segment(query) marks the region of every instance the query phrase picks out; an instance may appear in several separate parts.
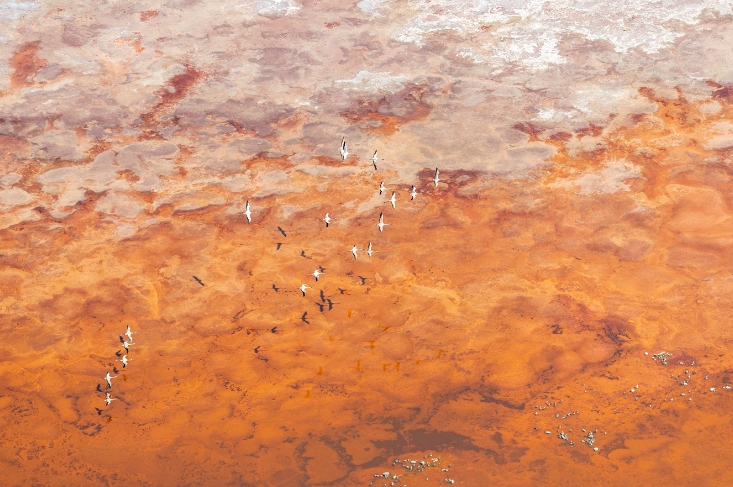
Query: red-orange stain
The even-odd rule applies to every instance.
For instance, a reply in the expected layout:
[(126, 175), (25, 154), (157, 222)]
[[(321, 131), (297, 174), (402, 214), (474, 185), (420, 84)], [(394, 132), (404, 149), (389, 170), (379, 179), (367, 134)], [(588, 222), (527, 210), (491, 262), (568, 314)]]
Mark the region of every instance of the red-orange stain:
[[(161, 223), (147, 226), (132, 238), (113, 241), (95, 207), (103, 193), (91, 193), (62, 221), (38, 210), (39, 219), (0, 230), (0, 329), (0, 421), (4, 482), (9, 485), (59, 484), (211, 485), (216, 483), (271, 485), (368, 485), (374, 474), (393, 470), (391, 460), (435, 453), (451, 465), (449, 476), (463, 485), (644, 485), (662, 481), (675, 485), (720, 485), (733, 445), (728, 418), (732, 400), (724, 386), (731, 383), (733, 330), (728, 324), (733, 282), (733, 179), (730, 148), (708, 147), (717, 122), (733, 123), (733, 89), (715, 85), (712, 99), (722, 106), (716, 114), (698, 107), (709, 100), (665, 99), (650, 88), (640, 91), (658, 109), (555, 134), (546, 124), (521, 127), (557, 150), (549, 164), (526, 178), (513, 179), (446, 171), (451, 183), (421, 197), (419, 210), (393, 213), (389, 258), (377, 269), (384, 281), (369, 294), (359, 292), (336, 299), (360, 311), (360, 320), (345, 320), (339, 308), (303, 327), (292, 322), (313, 304), (251, 284), (303, 271), (270, 255), (277, 225), (292, 230), (288, 238), (324, 239), (324, 248), (344, 248), (345, 235), (299, 227), (300, 214), (284, 221), (274, 212), (252, 227), (217, 207), (189, 213), (159, 208)], [(132, 323), (141, 362), (132, 362), (133, 378), (113, 385), (122, 399), (109, 406), (132, 436), (111, 436), (94, 408), (102, 398), (92, 392), (115, 355), (122, 317)], [(345, 176), (321, 193), (294, 172), (292, 184), (307, 191), (262, 199), (261, 206), (328, 204), (374, 194), (362, 175)], [(583, 194), (567, 181), (595, 177), (610, 159), (634, 163), (642, 177), (623, 180), (629, 190)], [(346, 272), (365, 263), (334, 259), (324, 287), (354, 283)], [(367, 367), (353, 361), (381, 323), (394, 333), (379, 333), (380, 348), (370, 346)], [(251, 171), (283, 170), (287, 160), (254, 158)], [(218, 278), (204, 288), (188, 285), (199, 268)], [(315, 378), (319, 408), (296, 397), (311, 397), (299, 388)], [(384, 374), (389, 364), (420, 363), (426, 357), (425, 367), (409, 367), (405, 374)], [(404, 481), (406, 485), (445, 481), (441, 471)], [(578, 153), (577, 141), (590, 136), (603, 142), (597, 149)], [(596, 430), (596, 451), (581, 442), (582, 428)], [(154, 462), (141, 461), (137, 452), (160, 451)], [(672, 354), (665, 365), (650, 357), (663, 349)], [(430, 168), (417, 174), (425, 187), (430, 184)], [(45, 164), (29, 159), (23, 164), (38, 172)], [(574, 448), (557, 436), (561, 430), (572, 437)], [(250, 353), (261, 342), (268, 355)], [(473, 182), (490, 183), (465, 194)], [(313, 379), (312, 363), (324, 364)], [(216, 189), (232, 200), (243, 196)]]
[(153, 18), (157, 17), (159, 14), (159, 12), (155, 10), (147, 10), (149, 11), (144, 11), (140, 13), (140, 19), (143, 23), (144, 22)]
[(32, 78), (37, 74), (38, 70), (47, 64), (46, 60), (39, 58), (37, 54), (41, 47), (41, 41), (34, 41), (23, 44), (13, 55), (9, 61), (9, 65), (14, 70), (10, 77), (10, 83), (11, 87), (19, 87), (28, 86), (34, 83)]

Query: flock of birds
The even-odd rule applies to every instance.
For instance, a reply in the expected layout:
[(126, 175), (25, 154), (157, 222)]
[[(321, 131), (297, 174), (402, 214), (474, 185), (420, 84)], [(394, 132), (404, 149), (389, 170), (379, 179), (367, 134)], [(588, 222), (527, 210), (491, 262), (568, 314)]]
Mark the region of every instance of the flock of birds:
[[(369, 241), (366, 249), (360, 248), (354, 244), (349, 250), (353, 256), (354, 260), (358, 259), (358, 252), (365, 249), (367, 254), (370, 258), (375, 251), (371, 241)], [(345, 137), (343, 137), (339, 149), (342, 160), (346, 160), (349, 154)], [(380, 212), (379, 219), (377, 225), (380, 233), (383, 232), (385, 227), (390, 225), (384, 221), (384, 212)], [(370, 159), (375, 171), (378, 170), (377, 162), (380, 160), (378, 156), (378, 152), (376, 149)], [(245, 207), (244, 215), (246, 216), (248, 223), (251, 223), (251, 217), (252, 213), (249, 201), (247, 201)], [(328, 211), (323, 218), (326, 228), (330, 227), (335, 218), (331, 217)], [(325, 269), (319, 266), (312, 274), (317, 282), (319, 277), (325, 273)], [(437, 167), (432, 181), (437, 189), (440, 180), (440, 173)], [(396, 192), (392, 191), (391, 198), (385, 202), (390, 203), (393, 209), (396, 209)], [(410, 193), (410, 199), (415, 200), (418, 194), (417, 189), (413, 184)], [(312, 288), (304, 283), (298, 289), (305, 297), (307, 290)], [(382, 180), (378, 188), (379, 194), (383, 195), (387, 190)], [(309, 323), (306, 319), (307, 312), (303, 314), (302, 321)], [(277, 292), (278, 288), (273, 284), (273, 289)], [(329, 299), (329, 310), (333, 306)], [(283, 229), (277, 228), (284, 234)], [(277, 244), (279, 249), (281, 244)], [(364, 280), (362, 277), (362, 284)], [(302, 252), (301, 255), (305, 256)]]
[[(120, 341), (126, 353), (122, 354), (120, 350), (115, 354), (121, 358), (116, 361), (122, 362), (123, 368), (126, 368), (132, 359), (127, 357), (127, 353), (129, 353), (129, 349), (133, 344), (133, 336), (131, 335), (138, 333), (132, 331), (129, 325), (127, 325), (125, 334), (120, 336)], [(108, 407), (111, 403), (111, 402), (118, 399), (112, 397), (108, 391), (102, 391), (101, 387), (98, 384), (97, 389), (98, 392), (104, 392), (105, 395), (104, 401)], [(116, 375), (114, 376), (108, 371), (102, 379), (106, 382), (108, 390), (112, 388), (112, 379), (118, 378)], [(115, 374), (120, 373), (118, 369), (114, 366), (113, 371)], [(99, 415), (103, 412), (98, 408), (96, 408)]]
[[(126, 354), (117, 351), (118, 361), (126, 368), (132, 359), (127, 357), (130, 348), (133, 344), (133, 334), (138, 332), (132, 332), (128, 324), (125, 334), (119, 337)], [(358, 259), (358, 250), (366, 250), (367, 255), (371, 257), (375, 251), (370, 240), (366, 249), (361, 249), (354, 245), (350, 250), (355, 260)], [(98, 384), (97, 391), (105, 394), (104, 401), (108, 407), (112, 402), (119, 399), (111, 397), (110, 391), (103, 391)], [(345, 161), (349, 154), (345, 138), (343, 138), (339, 150), (343, 161)], [(251, 222), (253, 213), (249, 201), (246, 201), (244, 214), (249, 224)], [(112, 380), (118, 378), (108, 371), (103, 379), (106, 383), (108, 390), (112, 388)], [(380, 233), (384, 231), (384, 227), (389, 226), (384, 221), (384, 213), (380, 212), (379, 219), (377, 225)], [(319, 266), (312, 274), (316, 281), (325, 273), (325, 269)], [(393, 209), (396, 209), (396, 192), (392, 191), (391, 198), (385, 202), (391, 204)], [(371, 158), (372, 165), (377, 171), (378, 152), (376, 149)], [(333, 220), (329, 213), (325, 213), (323, 220), (327, 229)], [(436, 188), (439, 183), (439, 169), (436, 167), (433, 181)], [(413, 184), (410, 191), (411, 200), (415, 199), (418, 193), (416, 188)], [(304, 283), (298, 288), (304, 297), (308, 288), (312, 288)], [(378, 189), (380, 195), (384, 194), (387, 190), (382, 180)], [(301, 320), (308, 324), (306, 311)], [(329, 309), (335, 304), (327, 298)], [(113, 373), (119, 373), (118, 369), (114, 366)], [(273, 284), (273, 289), (277, 292), (278, 288)], [(201, 281), (194, 276), (197, 281), (202, 285)], [(97, 408), (98, 414), (103, 412)], [(320, 297), (324, 298), (322, 290)], [(284, 230), (277, 228), (284, 234)]]

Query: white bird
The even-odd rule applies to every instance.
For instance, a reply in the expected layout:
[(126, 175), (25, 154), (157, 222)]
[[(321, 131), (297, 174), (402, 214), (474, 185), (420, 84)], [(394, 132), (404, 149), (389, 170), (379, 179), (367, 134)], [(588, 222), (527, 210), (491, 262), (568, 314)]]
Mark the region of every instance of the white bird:
[(343, 136), (341, 145), (339, 150), (342, 157), (342, 160), (346, 160), (347, 157), (349, 153), (348, 152), (347, 145), (345, 141), (345, 136), (344, 138)]
[(323, 220), (326, 224), (327, 229), (330, 225), (331, 219), (329, 216), (329, 213), (326, 213), (324, 218), (323, 219)]
[(128, 325), (125, 333), (123, 334), (126, 335), (129, 339), (129, 340), (131, 344), (133, 340), (132, 336), (133, 334), (137, 334), (139, 332), (132, 332), (130, 326)]
[(355, 261), (357, 258), (357, 251), (358, 249), (356, 245), (354, 245), (351, 249), (351, 253), (353, 254)]
[(439, 172), (438, 168), (436, 168), (435, 173), (434, 179), (433, 180), (436, 188), (438, 186), (439, 178)]
[(126, 368), (128, 364), (129, 361), (134, 359), (128, 359), (126, 355), (123, 355), (121, 360), (117, 360), (123, 363), (123, 368)]
[(417, 194), (416, 187), (414, 186), (412, 186), (411, 193), (410, 192), (411, 198), (411, 200), (414, 200), (416, 198)]
[(110, 393), (106, 393), (106, 396), (104, 400), (108, 406), (109, 406), (112, 401), (117, 399), (111, 397)]
[(304, 297), (306, 294), (306, 289), (310, 288), (311, 287), (304, 285), (306, 284), (302, 284), (299, 288), (303, 295)]
[(377, 151), (376, 149), (371, 159), (375, 170), (377, 170), (377, 162), (378, 158), (377, 155)]
[(392, 205), (393, 209), (397, 208), (396, 207), (396, 193), (394, 192), (393, 191), (391, 199), (387, 201), (390, 202)]
[(384, 181), (380, 182), (379, 191), (380, 196), (386, 189), (385, 185), (384, 187)]
[(122, 344), (126, 351), (129, 352), (129, 346), (133, 345), (133, 343), (130, 343), (124, 340)]
[(371, 257), (373, 252), (372, 248), (372, 244), (371, 241), (369, 241), (367, 249), (367, 253), (369, 257)]
[(107, 383), (110, 388), (112, 387), (111, 379), (116, 378), (118, 377), (116, 376), (111, 376), (111, 375), (108, 371), (106, 375), (103, 379), (106, 380)]
[(317, 270), (314, 271), (313, 274), (316, 280), (317, 282), (319, 278), (319, 275), (323, 274), (323, 272), (317, 269)]
[(247, 200), (244, 214), (245, 214), (249, 224), (250, 222), (251, 224), (251, 215), (252, 213), (250, 209), (250, 205), (248, 201)]
[(380, 212), (380, 215), (379, 222), (377, 226), (379, 227), (379, 231), (382, 232), (384, 226), (388, 226), (388, 224), (385, 224), (383, 218), (383, 213)]

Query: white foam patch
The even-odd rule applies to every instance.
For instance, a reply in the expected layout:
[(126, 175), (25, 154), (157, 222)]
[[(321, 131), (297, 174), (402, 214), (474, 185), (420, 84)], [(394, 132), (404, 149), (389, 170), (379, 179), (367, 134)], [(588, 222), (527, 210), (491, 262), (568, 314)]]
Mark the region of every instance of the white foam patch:
[(0, 206), (8, 207), (25, 205), (34, 199), (32, 195), (19, 188), (12, 188), (4, 190), (0, 190)]
[(407, 79), (405, 76), (392, 76), (386, 72), (373, 73), (363, 70), (356, 74), (356, 76), (352, 79), (336, 80), (335, 83), (343, 88), (348, 89), (374, 92), (384, 90), (392, 91), (401, 87)]
[(551, 65), (563, 64), (567, 62), (560, 52), (558, 45), (563, 36), (569, 34), (579, 35), (589, 40), (610, 42), (617, 52), (626, 52), (632, 49), (638, 49), (651, 54), (668, 47), (682, 36), (681, 24), (696, 24), (704, 10), (711, 10), (723, 15), (733, 14), (733, 3), (726, 0), (663, 0), (651, 1), (621, 0), (611, 3), (599, 0), (466, 0), (410, 0), (409, 4), (417, 13), (394, 34), (395, 40), (422, 45), (425, 35), (449, 30), (463, 36), (474, 33), (487, 26), (495, 35), (494, 42), (481, 47), (482, 52), (475, 54), (472, 59), (486, 58), (485, 63), (500, 70), (505, 69), (507, 64), (523, 66), (531, 70), (545, 69)]
[(129, 219), (134, 218), (144, 210), (144, 205), (134, 198), (123, 193), (114, 192), (110, 192), (98, 201), (96, 205), (96, 211), (114, 215)]
[(291, 15), (300, 10), (301, 6), (293, 0), (257, 0), (256, 5), (256, 12), (260, 15)]
[(373, 16), (380, 16), (385, 9), (385, 5), (391, 1), (389, 0), (361, 0), (357, 5), (361, 10)]
[(13, 20), (17, 20), (40, 7), (40, 4), (35, 2), (17, 2), (13, 0), (8, 1), (0, 1), (0, 18), (3, 18)]
[(733, 147), (733, 124), (726, 122), (717, 122), (711, 129), (713, 133), (720, 134), (710, 138), (705, 145), (705, 149), (721, 150)]
[(639, 168), (627, 161), (619, 159), (606, 161), (604, 168), (598, 171), (591, 172), (587, 172), (576, 178), (572, 179), (565, 179), (549, 185), (552, 187), (578, 187), (580, 194), (585, 195), (609, 193), (614, 193), (622, 191), (630, 191), (630, 186), (624, 181), (640, 177)]

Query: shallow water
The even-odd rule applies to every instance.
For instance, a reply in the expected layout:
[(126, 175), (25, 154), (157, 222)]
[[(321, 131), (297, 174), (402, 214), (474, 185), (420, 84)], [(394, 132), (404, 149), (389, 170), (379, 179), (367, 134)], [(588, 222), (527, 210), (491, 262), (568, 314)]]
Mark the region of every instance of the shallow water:
[[(361, 3), (354, 8), (291, 2), (246, 4), (226, 22), (200, 2), (119, 12), (105, 5), (96, 24), (71, 7), (12, 10), (3, 21), (13, 28), (2, 105), (0, 220), (0, 468), (3, 485), (391, 485), (446, 485), (614, 485), (670, 481), (680, 485), (725, 485), (731, 446), (731, 294), (733, 97), (723, 68), (670, 88), (680, 66), (692, 71), (689, 45), (709, 46), (733, 32), (725, 12), (709, 17), (674, 6), (691, 24), (656, 23), (679, 34), (645, 49), (601, 44), (550, 20), (568, 67), (551, 57), (524, 63), (508, 54), (502, 67), (456, 56), (455, 50), (507, 26), (481, 27), (466, 16), (460, 29), (433, 24), (422, 4)], [(290, 52), (275, 32), (288, 32), (323, 50)], [(116, 354), (127, 324), (135, 333), (125, 369)], [(209, 38), (173, 33), (198, 17)], [(324, 58), (341, 59), (354, 77), (317, 66)], [(726, 64), (712, 46), (700, 54), (709, 69)], [(340, 162), (337, 147), (343, 133), (352, 144), (352, 157)], [(248, 61), (221, 60), (247, 40)], [(611, 82), (624, 87), (617, 98), (593, 91)], [(118, 26), (140, 29), (129, 38), (114, 37)], [(375, 147), (383, 159), (375, 172), (369, 159)], [(111, 390), (101, 378), (116, 366)], [(534, 26), (518, 24), (513, 42)], [(252, 204), (252, 223), (243, 216), (245, 200)], [(333, 47), (349, 41), (350, 57)], [(439, 186), (432, 184), (435, 165), (441, 167)], [(327, 229), (321, 219), (327, 211), (335, 221)], [(321, 266), (326, 270), (316, 283), (311, 273)], [(385, 200), (396, 190), (396, 210)], [(388, 226), (376, 229), (381, 211)], [(418, 472), (419, 461), (437, 464)], [(552, 78), (558, 65), (567, 78)], [(117, 399), (106, 407), (104, 392)]]

